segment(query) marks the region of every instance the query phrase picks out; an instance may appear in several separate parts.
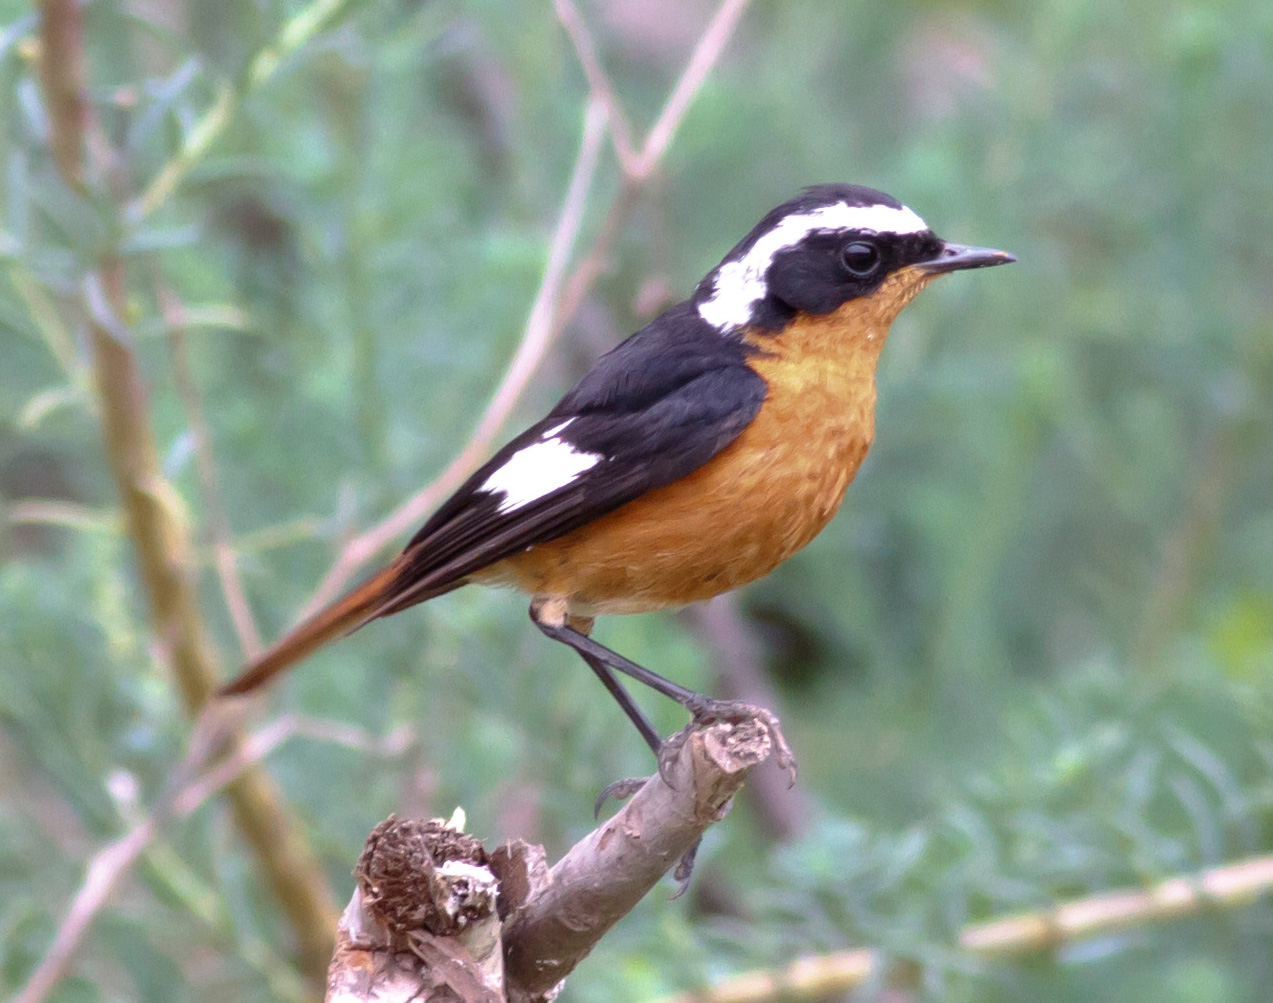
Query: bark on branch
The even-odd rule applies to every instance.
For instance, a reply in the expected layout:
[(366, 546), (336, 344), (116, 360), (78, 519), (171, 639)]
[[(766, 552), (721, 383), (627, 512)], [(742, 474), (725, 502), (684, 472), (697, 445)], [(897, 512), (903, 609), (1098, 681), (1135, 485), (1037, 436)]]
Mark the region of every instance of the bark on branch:
[(478, 841), (446, 823), (388, 820), (371, 833), (356, 872), (358, 887), (339, 924), (336, 950), (328, 978), (328, 1003), (439, 1001), (470, 1003), (537, 1003), (553, 999), (566, 977), (605, 935), (696, 843), (706, 829), (724, 816), (751, 769), (769, 757), (774, 745), (768, 726), (759, 718), (692, 729), (661, 774), (650, 778), (617, 814), (584, 837), (549, 870), (543, 848), (516, 841), (487, 854)]

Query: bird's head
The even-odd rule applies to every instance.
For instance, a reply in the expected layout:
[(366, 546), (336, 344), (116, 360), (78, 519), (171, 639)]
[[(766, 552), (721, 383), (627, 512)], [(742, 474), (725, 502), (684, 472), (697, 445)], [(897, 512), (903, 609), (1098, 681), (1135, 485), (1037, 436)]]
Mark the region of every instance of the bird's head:
[(915, 212), (885, 193), (861, 186), (832, 184), (812, 187), (768, 213), (698, 286), (693, 299), (700, 317), (725, 334), (748, 331), (778, 333), (801, 314), (816, 317), (835, 314), (848, 304), (868, 308), (872, 321), (887, 327), (911, 298), (937, 275), (957, 270), (1004, 264), (1016, 259), (1006, 252), (942, 241)]

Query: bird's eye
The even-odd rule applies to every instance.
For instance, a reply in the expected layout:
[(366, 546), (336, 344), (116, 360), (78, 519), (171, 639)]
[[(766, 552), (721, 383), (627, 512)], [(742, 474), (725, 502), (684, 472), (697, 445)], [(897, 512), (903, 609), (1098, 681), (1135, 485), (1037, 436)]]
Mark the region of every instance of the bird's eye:
[(840, 254), (842, 266), (852, 275), (859, 278), (868, 277), (878, 269), (880, 262), (880, 253), (878, 248), (875, 244), (864, 241), (853, 241), (843, 247)]

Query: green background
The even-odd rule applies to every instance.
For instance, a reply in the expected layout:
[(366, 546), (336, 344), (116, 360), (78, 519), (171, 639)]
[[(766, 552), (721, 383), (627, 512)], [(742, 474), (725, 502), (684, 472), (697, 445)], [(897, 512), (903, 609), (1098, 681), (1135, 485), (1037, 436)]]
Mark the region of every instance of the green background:
[[(792, 837), (775, 841), (746, 802), (708, 836), (690, 895), (673, 903), (657, 890), (581, 966), (562, 999), (635, 1001), (804, 953), (866, 945), (918, 963), (909, 987), (864, 989), (861, 999), (1238, 1001), (1270, 998), (1273, 914), (1267, 903), (1075, 943), (1023, 964), (978, 964), (948, 948), (961, 924), (1273, 851), (1273, 5), (1265, 2), (857, 2), (756, 0), (625, 224), (608, 268), (508, 425), (536, 419), (599, 354), (647, 319), (651, 288), (680, 298), (763, 213), (808, 183), (843, 179), (889, 190), (950, 239), (1011, 249), (1018, 264), (936, 283), (896, 323), (882, 361), (877, 442), (837, 519), (812, 546), (736, 600), (773, 679), (802, 771)], [(228, 674), (240, 657), (212, 568), (189, 427), (150, 280), (155, 268), (199, 319), (188, 339), (248, 595), (268, 638), (283, 631), (346, 539), (428, 482), (466, 441), (522, 331), (578, 144), (587, 84), (549, 3), (362, 0), (248, 95), (226, 132), (162, 209), (123, 238), (133, 280), (129, 324), (151, 388), (155, 434), (201, 548), (201, 598)], [(47, 945), (92, 853), (146, 810), (182, 752), (187, 728), (153, 639), (82, 372), (67, 376), (19, 285), (32, 281), (59, 305), (78, 290), (94, 252), (113, 239), (110, 199), (73, 196), (52, 171), (30, 49), (35, 19), (23, 3), (0, 0), (0, 260), (0, 558), (0, 990), (17, 989)], [(477, 836), (542, 840), (553, 857), (591, 826), (591, 799), (610, 779), (650, 770), (648, 752), (582, 664), (530, 627), (520, 596), (469, 589), (375, 626), (317, 656), (278, 687), (270, 706), (418, 737), (408, 754), (389, 758), (298, 739), (269, 760), (343, 902), (364, 834), (389, 812), (444, 816), (461, 803)], [(274, 999), (294, 992), (286, 935), (224, 810), (214, 803), (157, 842), (97, 924), (56, 1000)], [(86, 8), (92, 96), (133, 191), (143, 188), (192, 124), (302, 6), (289, 0), (92, 0)], [(581, 8), (638, 133), (653, 120), (712, 9), (703, 2), (605, 0)], [(599, 639), (686, 684), (716, 690), (719, 656), (694, 619), (666, 614), (603, 622)], [(607, 152), (584, 226), (587, 242), (620, 178)], [(68, 502), (70, 526), (28, 521), (31, 499)], [(647, 700), (665, 730), (684, 722), (675, 707)]]

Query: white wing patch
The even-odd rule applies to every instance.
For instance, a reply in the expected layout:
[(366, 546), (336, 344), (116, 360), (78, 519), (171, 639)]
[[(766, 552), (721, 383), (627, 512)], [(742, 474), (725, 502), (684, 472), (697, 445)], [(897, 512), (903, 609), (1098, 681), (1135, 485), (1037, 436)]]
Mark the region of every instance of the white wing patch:
[(574, 419), (570, 419), (548, 431), (545, 438), (517, 451), (485, 480), (479, 490), (486, 493), (499, 493), (505, 495), (498, 508), (498, 513), (507, 513), (527, 505), (572, 483), (580, 474), (594, 466), (603, 459), (602, 455), (580, 451), (556, 436)]
[(884, 205), (850, 206), (841, 202), (784, 218), (772, 229), (760, 237), (741, 259), (722, 264), (717, 271), (712, 296), (698, 305), (698, 311), (705, 321), (725, 333), (746, 325), (751, 320), (754, 305), (767, 294), (765, 277), (774, 258), (781, 251), (797, 244), (811, 233), (822, 231), (857, 230), (899, 235), (925, 232), (930, 228), (914, 211), (904, 206), (896, 208)]

